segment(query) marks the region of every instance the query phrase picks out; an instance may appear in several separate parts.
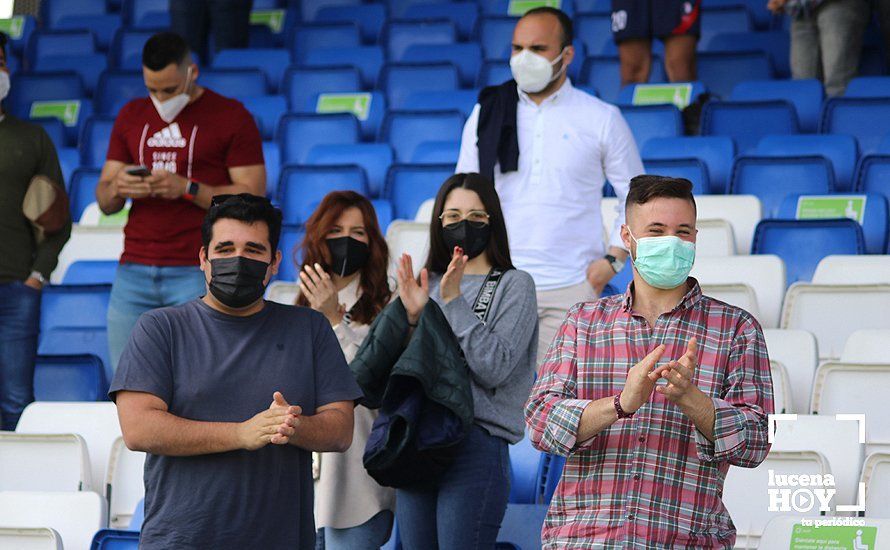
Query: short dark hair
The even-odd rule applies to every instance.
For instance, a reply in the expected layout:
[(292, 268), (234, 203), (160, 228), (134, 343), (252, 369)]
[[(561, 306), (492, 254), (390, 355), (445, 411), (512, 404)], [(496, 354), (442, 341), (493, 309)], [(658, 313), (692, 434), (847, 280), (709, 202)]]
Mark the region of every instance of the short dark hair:
[(500, 201), (493, 183), (487, 178), (477, 173), (460, 173), (447, 178), (436, 195), (430, 226), (430, 245), (428, 257), (425, 266), (431, 273), (444, 274), (452, 258), (453, 251), (445, 244), (441, 219), (447, 197), (455, 189), (460, 188), (475, 192), (479, 197), (489, 217), (491, 235), (489, 243), (485, 251), (492, 266), (502, 270), (513, 269), (506, 227)]
[(562, 44), (563, 48), (572, 45), (574, 39), (573, 26), (572, 20), (566, 13), (559, 9), (545, 6), (532, 9), (526, 12), (522, 17), (534, 15), (547, 14), (555, 16), (558, 20), (562, 29)]
[(158, 71), (163, 69), (172, 63), (178, 66), (182, 64), (190, 54), (189, 46), (183, 37), (173, 32), (165, 31), (154, 34), (148, 40), (143, 47), (142, 62), (143, 66), (152, 71)]
[(8, 42), (8, 37), (5, 33), (1, 32), (0, 33), (0, 51), (2, 51), (4, 56), (5, 59), (6, 57), (6, 46)]
[(687, 200), (696, 208), (696, 204), (693, 194), (693, 183), (687, 179), (655, 175), (639, 175), (631, 179), (626, 202), (626, 212), (632, 205), (642, 205), (656, 198), (675, 198)]
[(283, 216), (281, 210), (273, 206), (267, 198), (249, 194), (243, 193), (237, 195), (217, 196), (207, 213), (202, 224), (202, 243), (206, 250), (208, 248), (213, 236), (213, 226), (220, 219), (232, 219), (249, 224), (264, 222), (268, 228), (273, 257), (279, 243)]

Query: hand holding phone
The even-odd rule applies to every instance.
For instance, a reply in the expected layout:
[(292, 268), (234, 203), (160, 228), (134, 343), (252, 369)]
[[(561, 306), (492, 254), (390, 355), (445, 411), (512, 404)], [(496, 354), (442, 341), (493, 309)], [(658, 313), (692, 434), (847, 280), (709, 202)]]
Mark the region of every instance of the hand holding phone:
[(126, 169), (126, 173), (131, 176), (142, 177), (142, 178), (147, 177), (151, 175), (151, 171), (147, 167), (143, 166), (137, 166)]

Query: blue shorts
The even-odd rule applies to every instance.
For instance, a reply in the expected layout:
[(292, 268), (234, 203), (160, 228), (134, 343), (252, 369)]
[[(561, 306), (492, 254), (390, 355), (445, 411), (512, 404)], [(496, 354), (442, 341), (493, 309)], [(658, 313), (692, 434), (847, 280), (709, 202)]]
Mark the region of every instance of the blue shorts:
[(676, 35), (685, 35), (700, 36), (701, 0), (612, 0), (611, 22), (613, 35), (616, 43), (631, 39), (649, 39), (656, 38), (663, 39)]

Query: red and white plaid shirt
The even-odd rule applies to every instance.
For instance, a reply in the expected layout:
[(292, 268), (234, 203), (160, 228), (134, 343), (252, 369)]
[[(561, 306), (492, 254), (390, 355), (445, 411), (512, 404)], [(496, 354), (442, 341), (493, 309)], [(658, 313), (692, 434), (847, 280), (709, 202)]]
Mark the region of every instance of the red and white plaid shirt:
[[(569, 457), (551, 505), (542, 533), (544, 548), (732, 548), (736, 530), (721, 499), (725, 476), (730, 465), (753, 468), (760, 464), (769, 452), (767, 415), (774, 411), (771, 372), (764, 338), (758, 322), (748, 312), (702, 295), (698, 282), (689, 278), (689, 291), (675, 309), (658, 317), (654, 327), (633, 310), (632, 284), (626, 293), (572, 307), (549, 350), (525, 411), (532, 444), (541, 451)], [(715, 408), (714, 443), (705, 438), (682, 411), (658, 392), (630, 419), (621, 419), (588, 441), (576, 440), (582, 412), (591, 401), (616, 395), (623, 389), (629, 369), (661, 343), (667, 346), (661, 362), (681, 358), (691, 337), (698, 337), (699, 360), (694, 383), (713, 400)]]

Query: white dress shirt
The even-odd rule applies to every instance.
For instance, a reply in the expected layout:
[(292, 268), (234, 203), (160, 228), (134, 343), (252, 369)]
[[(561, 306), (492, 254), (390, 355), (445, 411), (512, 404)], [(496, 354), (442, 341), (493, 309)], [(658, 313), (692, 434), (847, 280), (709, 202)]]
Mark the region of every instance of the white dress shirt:
[[(601, 208), (602, 188), (608, 179), (619, 198), (618, 215), (609, 245), (624, 248), (618, 230), (624, 222), (624, 206), (631, 178), (645, 172), (632, 134), (619, 109), (575, 88), (567, 78), (562, 87), (538, 106), (520, 89), (517, 110), (517, 129), (520, 154), (518, 171), (502, 174), (498, 163), (494, 167), (496, 189), (501, 201), (507, 227), (513, 263), (533, 276), (538, 290), (551, 290), (577, 285), (584, 281), (588, 265), (605, 254)], [(465, 125), (456, 173), (479, 172), (477, 128), (480, 107), (477, 103)]]

